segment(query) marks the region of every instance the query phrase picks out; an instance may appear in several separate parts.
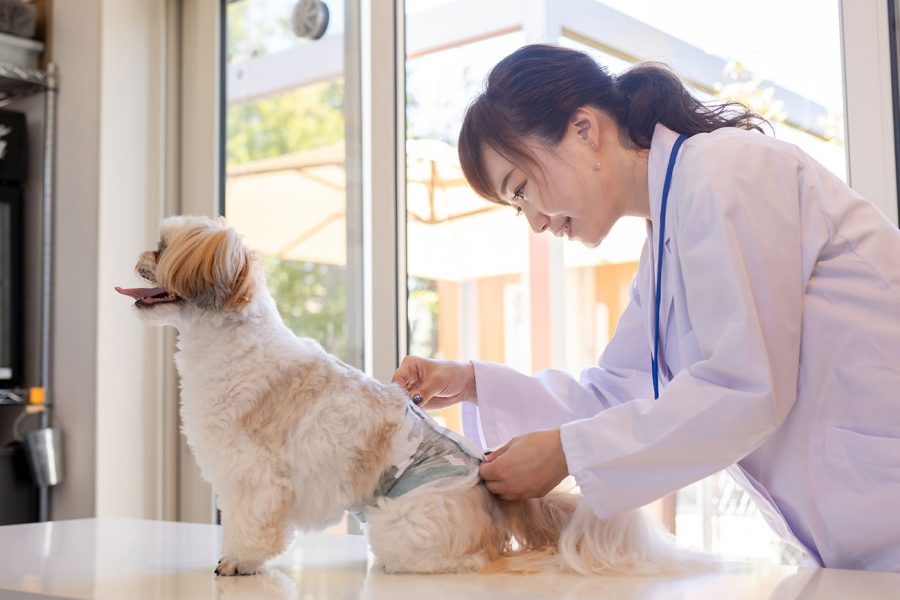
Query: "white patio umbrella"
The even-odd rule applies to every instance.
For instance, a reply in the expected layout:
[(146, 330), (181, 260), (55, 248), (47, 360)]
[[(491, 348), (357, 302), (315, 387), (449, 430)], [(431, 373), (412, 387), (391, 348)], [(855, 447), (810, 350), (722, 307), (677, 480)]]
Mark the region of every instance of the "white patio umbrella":
[(265, 255), (294, 260), (343, 265), (346, 260), (345, 180), (343, 144), (336, 144), (242, 164), (228, 169), (226, 184), (226, 216), (252, 248)]
[[(528, 229), (525, 219), (513, 219), (513, 210), (490, 203), (477, 196), (465, 183), (454, 146), (435, 140), (408, 140), (407, 145), (407, 270), (410, 275), (436, 280), (463, 281), (494, 275), (525, 272), (528, 262)], [(287, 259), (339, 265), (346, 264), (346, 213), (344, 145), (340, 143), (243, 164), (228, 169), (226, 187), (226, 216), (245, 237), (249, 245), (261, 253)], [(586, 249), (575, 243), (564, 243), (564, 261), (567, 267), (636, 260), (644, 234), (644, 225), (638, 219), (619, 223), (599, 249)]]

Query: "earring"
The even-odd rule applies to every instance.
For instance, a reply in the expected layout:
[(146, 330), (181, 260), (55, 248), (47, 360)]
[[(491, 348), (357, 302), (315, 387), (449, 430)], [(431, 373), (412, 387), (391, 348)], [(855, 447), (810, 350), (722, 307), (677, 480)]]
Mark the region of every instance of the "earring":
[[(602, 167), (602, 165), (600, 161), (596, 161), (593, 165), (593, 170), (596, 171), (600, 171)], [(591, 142), (591, 146), (594, 151), (598, 150), (596, 143)]]

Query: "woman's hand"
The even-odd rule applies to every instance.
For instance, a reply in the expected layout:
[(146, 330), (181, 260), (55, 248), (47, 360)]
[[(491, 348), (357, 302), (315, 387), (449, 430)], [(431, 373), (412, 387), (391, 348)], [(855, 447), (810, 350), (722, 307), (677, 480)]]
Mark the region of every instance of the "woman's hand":
[(474, 367), (468, 362), (434, 360), (413, 356), (407, 356), (393, 375), (392, 382), (402, 385), (418, 405), (432, 409), (440, 409), (462, 401), (477, 403)]
[(504, 445), (486, 456), (480, 468), (480, 475), (485, 481), (487, 489), (504, 500), (517, 500), (542, 497), (558, 485), (569, 473), (561, 441), (559, 428), (535, 432), (514, 438)]

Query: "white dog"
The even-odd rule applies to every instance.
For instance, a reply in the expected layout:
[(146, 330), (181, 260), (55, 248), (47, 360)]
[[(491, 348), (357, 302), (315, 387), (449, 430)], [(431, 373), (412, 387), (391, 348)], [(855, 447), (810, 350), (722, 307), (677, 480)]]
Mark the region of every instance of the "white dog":
[(339, 521), (348, 509), (363, 521), (372, 550), (388, 572), (484, 572), (559, 569), (584, 573), (671, 573), (696, 566), (697, 556), (677, 549), (667, 536), (648, 526), (638, 510), (607, 521), (598, 520), (577, 494), (553, 493), (539, 500), (507, 503), (491, 495), (477, 477), (480, 454), (459, 437), (440, 428), (410, 401), (400, 386), (382, 384), (325, 352), (316, 341), (297, 337), (283, 324), (254, 257), (224, 220), (180, 216), (162, 221), (158, 250), (142, 252), (135, 269), (153, 288), (115, 289), (133, 298), (141, 317), (154, 324), (175, 326), (179, 333), (176, 363), (181, 378), (183, 430), (205, 477), (215, 488), (224, 526), (223, 555), (216, 570), (217, 575), (254, 574), (266, 560), (285, 550), (296, 530), (320, 530)]

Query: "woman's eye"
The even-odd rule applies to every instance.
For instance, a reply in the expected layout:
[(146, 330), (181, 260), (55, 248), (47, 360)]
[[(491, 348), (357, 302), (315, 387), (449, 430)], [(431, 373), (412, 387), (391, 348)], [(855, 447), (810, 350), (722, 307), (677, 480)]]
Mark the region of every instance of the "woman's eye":
[(514, 192), (513, 201), (520, 200), (518, 201), (524, 200), (524, 196), (526, 183), (523, 182)]

